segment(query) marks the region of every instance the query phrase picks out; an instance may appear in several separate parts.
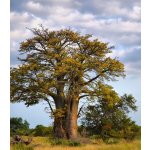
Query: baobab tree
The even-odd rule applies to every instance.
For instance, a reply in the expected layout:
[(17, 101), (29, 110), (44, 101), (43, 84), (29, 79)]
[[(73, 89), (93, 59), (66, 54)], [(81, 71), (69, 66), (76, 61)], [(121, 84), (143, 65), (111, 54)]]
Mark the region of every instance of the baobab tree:
[[(97, 39), (93, 39), (91, 34), (81, 35), (80, 33), (73, 31), (69, 29), (65, 29), (57, 31), (51, 31), (41, 26), (41, 28), (36, 28), (30, 29), (33, 33), (34, 36), (32, 38), (28, 39), (21, 43), (19, 51), (22, 56), (21, 58), (17, 58), (21, 61), (21, 65), (15, 68), (11, 68), (11, 102), (25, 102), (25, 105), (28, 106), (36, 104), (42, 101), (46, 101), (54, 117), (54, 133), (56, 137), (60, 138), (64, 138), (75, 139), (77, 136), (77, 125), (78, 109), (79, 101), (83, 98), (87, 100), (96, 98), (101, 96), (101, 85), (106, 83), (104, 81), (110, 80), (114, 80), (118, 77), (124, 77), (124, 65), (119, 61), (115, 58), (111, 58), (107, 55), (113, 51), (111, 51), (113, 47), (110, 47), (108, 43), (105, 43)], [(55, 110), (51, 103), (52, 99), (55, 105)]]

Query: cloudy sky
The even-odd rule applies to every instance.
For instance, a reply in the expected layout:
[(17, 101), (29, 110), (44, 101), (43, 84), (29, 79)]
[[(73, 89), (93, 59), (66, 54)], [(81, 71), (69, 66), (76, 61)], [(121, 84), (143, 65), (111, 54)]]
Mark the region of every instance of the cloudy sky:
[[(138, 112), (130, 114), (133, 119), (140, 125), (140, 102), (141, 98), (140, 89), (141, 85), (140, 84), (141, 60), (140, 25), (141, 27), (140, 14), (140, 0), (113, 0), (109, 1), (103, 0), (11, 0), (11, 10), (10, 14), (11, 22), (11, 66), (16, 66), (19, 62), (17, 61), (18, 53), (19, 43), (27, 38), (32, 36), (31, 32), (25, 28), (27, 27), (30, 28), (37, 27), (40, 23), (47, 27), (51, 30), (56, 30), (64, 28), (70, 28), (76, 31), (79, 31), (83, 34), (91, 34), (96, 37), (103, 41), (108, 42), (116, 47), (111, 55), (113, 57), (119, 57), (119, 60), (125, 64), (126, 75), (126, 79), (121, 79), (114, 83), (110, 83), (120, 95), (125, 93), (132, 94), (137, 100), (137, 104), (139, 108)], [(45, 104), (41, 103), (40, 105), (34, 106), (27, 108), (22, 104), (11, 104), (11, 116), (19, 116), (28, 121), (32, 127), (38, 124), (48, 125), (51, 123), (47, 115), (44, 111)]]

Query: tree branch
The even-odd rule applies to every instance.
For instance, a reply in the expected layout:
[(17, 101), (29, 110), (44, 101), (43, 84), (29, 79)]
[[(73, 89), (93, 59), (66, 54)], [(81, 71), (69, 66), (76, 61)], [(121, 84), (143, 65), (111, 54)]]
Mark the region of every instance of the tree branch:
[(85, 102), (80, 108), (78, 112), (77, 118), (78, 117), (79, 119), (80, 115), (80, 114), (85, 104)]
[(54, 112), (52, 107), (48, 99), (45, 99), (46, 103), (47, 102), (52, 113), (53, 115)]
[(79, 99), (83, 98), (87, 96), (89, 96), (89, 94), (85, 94), (87, 95), (83, 95), (79, 97)]
[(98, 75), (86, 82), (81, 85), (86, 85), (95, 80), (99, 77), (100, 77), (100, 74)]
[(48, 94), (54, 99), (55, 99), (57, 95), (52, 92), (49, 91)]
[[(80, 85), (86, 85), (100, 77), (100, 74), (98, 74), (98, 75), (86, 82)], [(110, 70), (108, 68), (102, 71), (102, 73), (104, 73)]]

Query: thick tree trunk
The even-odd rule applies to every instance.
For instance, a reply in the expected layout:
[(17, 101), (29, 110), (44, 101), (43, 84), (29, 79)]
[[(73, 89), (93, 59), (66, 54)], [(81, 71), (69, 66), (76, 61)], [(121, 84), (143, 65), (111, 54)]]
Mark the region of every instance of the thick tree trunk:
[(54, 136), (57, 138), (66, 138), (66, 132), (64, 128), (62, 119), (60, 118), (54, 118)]
[[(64, 114), (61, 114), (57, 115), (59, 114), (54, 114), (54, 136), (57, 138), (66, 138), (66, 131), (64, 126), (64, 122), (65, 116), (60, 116)], [(62, 99), (63, 98), (58, 97), (56, 100), (55, 98), (56, 112), (59, 110), (63, 110), (64, 108), (64, 103)]]
[[(68, 101), (67, 108), (66, 114), (65, 112), (61, 118), (61, 116), (59, 117), (56, 115), (54, 115), (54, 136), (57, 138), (61, 138), (76, 139), (77, 137), (77, 121), (78, 107), (78, 103), (79, 103), (77, 98), (72, 98)], [(56, 110), (59, 109), (63, 110), (65, 105), (63, 104), (65, 103), (60, 102), (60, 99), (59, 99), (56, 104)]]
[(72, 139), (76, 139), (77, 137), (77, 128), (78, 130), (77, 121), (78, 107), (78, 101), (76, 99), (72, 99), (74, 100), (71, 100), (70, 105), (70, 109), (68, 109), (66, 124), (67, 128), (66, 127), (67, 131), (66, 131), (67, 133), (67, 138)]

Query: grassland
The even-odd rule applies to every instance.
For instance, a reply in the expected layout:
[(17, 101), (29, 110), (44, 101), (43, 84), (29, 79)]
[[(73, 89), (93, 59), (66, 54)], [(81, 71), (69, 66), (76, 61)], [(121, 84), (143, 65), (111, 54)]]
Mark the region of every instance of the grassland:
[(68, 146), (64, 144), (60, 145), (53, 145), (51, 141), (48, 138), (44, 137), (34, 137), (32, 142), (33, 143), (28, 146), (11, 146), (11, 150), (140, 150), (141, 148), (141, 144), (140, 140), (128, 141), (122, 140), (115, 144), (107, 144), (105, 143), (101, 140), (94, 140), (96, 139), (91, 140), (87, 139), (79, 139), (79, 140), (82, 144), (79, 146)]

